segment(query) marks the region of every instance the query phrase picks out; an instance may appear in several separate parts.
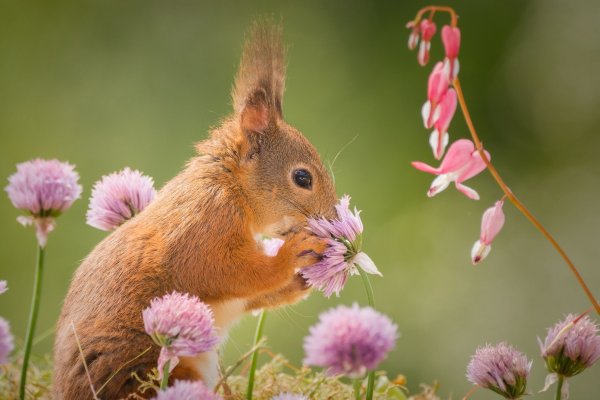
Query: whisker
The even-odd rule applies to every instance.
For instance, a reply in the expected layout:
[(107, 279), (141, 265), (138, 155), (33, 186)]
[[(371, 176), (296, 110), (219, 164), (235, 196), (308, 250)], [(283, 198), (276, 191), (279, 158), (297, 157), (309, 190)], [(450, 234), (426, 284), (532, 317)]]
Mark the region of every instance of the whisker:
[(277, 196), (286, 201), (296, 208), (302, 214), (306, 217), (309, 218), (312, 216), (310, 212), (305, 208), (301, 205), (295, 201), (282, 195)]
[(333, 171), (333, 167), (338, 158), (345, 149), (349, 146), (358, 138), (359, 134), (356, 134), (352, 139), (342, 146), (342, 147), (336, 154), (331, 162), (328, 162), (328, 167), (334, 183), (335, 185), (335, 176)]

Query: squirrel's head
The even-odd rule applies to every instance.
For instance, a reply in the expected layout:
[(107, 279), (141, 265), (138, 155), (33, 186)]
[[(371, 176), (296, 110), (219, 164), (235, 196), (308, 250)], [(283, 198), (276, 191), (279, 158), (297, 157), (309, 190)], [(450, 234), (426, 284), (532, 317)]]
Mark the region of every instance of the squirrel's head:
[(255, 22), (245, 43), (241, 61), (232, 93), (234, 115), (212, 133), (212, 138), (198, 146), (200, 152), (218, 157), (222, 161), (227, 157), (228, 171), (235, 174), (255, 218), (255, 228), (261, 233), (274, 236), (280, 235), (291, 228), (305, 223), (308, 216), (335, 216), (334, 206), (337, 201), (334, 185), (315, 148), (301, 133), (283, 120), (282, 103), (285, 81), (285, 65), (281, 26), (273, 23), (268, 19)]

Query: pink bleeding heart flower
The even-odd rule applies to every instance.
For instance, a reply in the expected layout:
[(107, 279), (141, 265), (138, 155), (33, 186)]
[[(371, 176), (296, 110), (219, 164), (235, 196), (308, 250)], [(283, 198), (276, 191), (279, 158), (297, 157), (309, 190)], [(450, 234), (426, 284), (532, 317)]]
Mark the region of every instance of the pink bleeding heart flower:
[(417, 47), (419, 40), (419, 25), (414, 22), (415, 21), (411, 21), (406, 24), (407, 29), (412, 29), (412, 30), (408, 40), (408, 46), (409, 50), (413, 50)]
[(475, 243), (472, 249), (471, 254), (472, 263), (475, 265), (487, 257), (491, 249), (491, 243), (503, 227), (505, 221), (505, 217), (503, 211), (503, 200), (496, 202), (494, 206), (487, 209), (484, 213), (482, 218), (480, 239)]
[(441, 159), (449, 140), (448, 128), (456, 110), (457, 104), (457, 96), (454, 89), (449, 89), (443, 97), (439, 105), (439, 116), (434, 125), (434, 130), (430, 136), (429, 142), (432, 148), (434, 156), (437, 160)]
[[(439, 168), (435, 168), (421, 162), (412, 162), (412, 166), (417, 169), (437, 176), (432, 183), (427, 193), (428, 197), (433, 197), (448, 187), (450, 183), (454, 182), (457, 189), (471, 199), (478, 200), (480, 195), (475, 191), (461, 183), (477, 175), (486, 168), (485, 163), (471, 141), (467, 139), (460, 139), (453, 143), (450, 147)], [(492, 159), (487, 151), (484, 152), (488, 160)]]
[(449, 84), (446, 76), (443, 70), (443, 62), (438, 62), (434, 67), (428, 79), (428, 89), (427, 93), (428, 99), (423, 106), (421, 112), (425, 128), (429, 129), (432, 128), (441, 115), (441, 109), (439, 106), (441, 102), (448, 90)]
[(445, 49), (446, 57), (444, 61), (444, 69), (450, 81), (453, 82), (458, 74), (460, 66), (458, 56), (460, 45), (461, 34), (458, 27), (452, 27), (446, 24), (442, 29), (442, 33), (441, 33), (443, 44)]
[(421, 66), (425, 66), (429, 60), (429, 55), (431, 44), (431, 38), (435, 35), (437, 28), (434, 22), (427, 20), (423, 20), (420, 25), (421, 41), (418, 53), (418, 61)]

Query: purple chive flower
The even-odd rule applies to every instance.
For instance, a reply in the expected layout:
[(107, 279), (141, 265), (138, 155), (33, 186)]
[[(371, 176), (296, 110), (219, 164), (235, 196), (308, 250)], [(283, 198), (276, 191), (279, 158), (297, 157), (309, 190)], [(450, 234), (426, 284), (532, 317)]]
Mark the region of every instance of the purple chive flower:
[[(600, 359), (600, 334), (598, 326), (586, 315), (577, 316), (569, 313), (566, 318), (548, 329), (544, 343), (538, 338), (543, 358), (550, 373), (546, 378), (544, 392), (561, 377), (565, 378), (575, 376), (591, 366)], [(564, 381), (562, 392), (563, 398), (568, 398), (568, 382)]]
[(8, 322), (0, 316), (0, 365), (8, 363), (8, 357), (14, 348), (14, 344), (13, 337), (10, 331), (10, 327)]
[(319, 322), (310, 328), (310, 334), (304, 340), (305, 359), (304, 364), (325, 367), (329, 375), (343, 374), (353, 378), (361, 377), (369, 370), (375, 369), (393, 347), (398, 336), (397, 327), (389, 318), (370, 307), (361, 308), (355, 303), (351, 308), (342, 305), (321, 314)]
[(146, 332), (151, 336), (155, 343), (162, 347), (158, 363), (158, 369), (161, 377), (165, 363), (170, 360), (170, 372), (177, 364), (180, 356), (194, 356), (213, 349), (218, 342), (214, 327), (214, 321), (211, 309), (195, 296), (173, 292), (162, 297), (153, 299), (149, 307), (143, 310), (143, 319)]
[(92, 226), (101, 230), (108, 231), (113, 230), (143, 210), (156, 196), (153, 179), (144, 175), (139, 171), (127, 167), (120, 171), (104, 176), (94, 185), (87, 215), (87, 223)]
[(284, 392), (272, 397), (272, 399), (270, 400), (307, 400), (309, 399), (305, 396), (300, 394), (293, 394), (288, 392)]
[(324, 218), (316, 219), (312, 218), (308, 220), (309, 229), (316, 235), (328, 240), (328, 246), (323, 255), (322, 260), (300, 271), (310, 285), (324, 292), (326, 297), (330, 297), (335, 292), (338, 297), (350, 275), (358, 274), (358, 267), (362, 268), (366, 273), (381, 275), (374, 263), (367, 254), (361, 251), (363, 226), (360, 216), (360, 212), (355, 208), (354, 213), (349, 209), (350, 197), (346, 195), (341, 198), (339, 203), (336, 207), (338, 218), (330, 221)]
[(55, 224), (54, 219), (71, 206), (81, 195), (82, 187), (78, 184), (79, 176), (73, 165), (55, 160), (34, 159), (17, 165), (17, 172), (8, 178), (9, 184), (5, 189), (14, 207), (26, 211), (29, 215), (17, 217), (17, 221), (24, 226), (35, 225), (38, 242), (41, 247), (45, 246), (48, 234), (54, 229)]
[(222, 400), (222, 397), (208, 389), (201, 381), (181, 381), (177, 380), (173, 386), (159, 392), (157, 396), (152, 399), (154, 400)]
[(1, 280), (0, 283), (0, 294), (2, 294), (6, 292), (8, 290), (7, 281), (3, 280)]
[(526, 388), (528, 375), (532, 364), (525, 355), (503, 342), (495, 346), (488, 345), (477, 349), (475, 354), (468, 365), (466, 375), (468, 380), (472, 383), (481, 387), (489, 389), (499, 394), (508, 399), (518, 399), (524, 395)]

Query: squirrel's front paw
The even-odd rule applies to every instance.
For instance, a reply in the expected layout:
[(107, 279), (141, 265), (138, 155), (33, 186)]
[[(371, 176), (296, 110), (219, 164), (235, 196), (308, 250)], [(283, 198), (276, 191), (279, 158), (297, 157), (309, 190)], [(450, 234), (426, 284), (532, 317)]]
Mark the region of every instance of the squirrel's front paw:
[(320, 260), (327, 246), (327, 240), (316, 236), (307, 230), (305, 229), (291, 234), (284, 244), (282, 250), (284, 250), (289, 259), (289, 267), (296, 271), (300, 269), (314, 264)]

